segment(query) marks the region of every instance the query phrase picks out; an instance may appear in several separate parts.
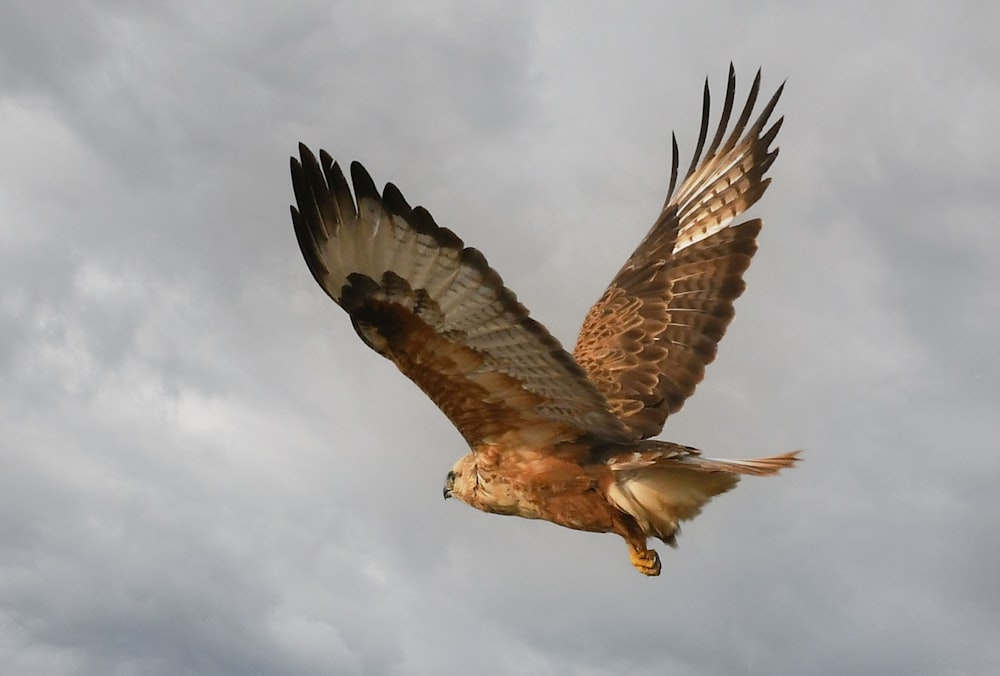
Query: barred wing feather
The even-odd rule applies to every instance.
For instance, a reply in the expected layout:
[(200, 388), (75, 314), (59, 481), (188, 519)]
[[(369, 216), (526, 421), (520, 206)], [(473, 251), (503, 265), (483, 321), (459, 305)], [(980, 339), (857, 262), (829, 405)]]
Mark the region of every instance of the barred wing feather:
[(478, 250), (467, 248), (452, 231), (438, 226), (423, 207), (411, 208), (396, 187), (388, 183), (381, 196), (367, 171), (357, 162), (350, 165), (354, 196), (339, 165), (322, 150), (318, 159), (304, 146), (300, 146), (300, 158), (290, 160), (297, 207), (292, 207), (293, 224), (302, 253), (313, 276), (330, 297), (350, 314), (354, 327), (365, 343), (392, 361), (438, 405), (473, 447), (483, 443), (526, 444), (543, 447), (588, 436), (613, 441), (628, 440), (629, 434), (583, 370), (539, 322), (534, 321)]
[(718, 128), (703, 156), (702, 151), (707, 138), (710, 96), (706, 80), (701, 131), (689, 170), (675, 193), (678, 170), (677, 144), (674, 138), (672, 175), (665, 205), (657, 221), (584, 320), (573, 355), (636, 439), (658, 435), (669, 415), (679, 410), (703, 377), (706, 365), (715, 358), (718, 345), (734, 315), (733, 302), (746, 288), (742, 276), (756, 250), (756, 237), (763, 224), (758, 218), (734, 224), (735, 220), (761, 197), (771, 180), (763, 176), (779, 152), (769, 148), (781, 125), (781, 119), (764, 129), (783, 89), (779, 88), (753, 124), (747, 128), (761, 84), (759, 70), (741, 115), (726, 136), (735, 96), (735, 74), (731, 65), (725, 102)]

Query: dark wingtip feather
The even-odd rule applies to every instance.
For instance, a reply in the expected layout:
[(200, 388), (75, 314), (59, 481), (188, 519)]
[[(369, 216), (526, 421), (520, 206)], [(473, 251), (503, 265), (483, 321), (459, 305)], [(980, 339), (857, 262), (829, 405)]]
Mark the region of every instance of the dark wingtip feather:
[[(748, 134), (755, 135), (760, 133), (772, 113), (780, 98), (784, 88), (784, 81), (777, 89), (761, 112)], [(779, 128), (783, 118), (775, 123)]]
[(308, 181), (314, 196), (318, 201), (320, 197), (325, 191), (327, 186), (324, 179), (322, 170), (316, 157), (307, 146), (300, 144), (300, 154), (304, 177)]
[(418, 232), (432, 236), (443, 247), (461, 250), (465, 246), (463, 240), (452, 231), (437, 224), (431, 214), (422, 205), (412, 208), (407, 220), (411, 226)]
[(318, 219), (318, 206), (316, 193), (309, 175), (311, 167), (309, 161), (311, 154), (303, 155), (302, 162), (295, 158), (291, 158), (290, 167), (292, 177), (293, 191), (298, 210), (305, 219), (310, 220)]
[(365, 197), (369, 197), (378, 200), (380, 196), (376, 186), (371, 176), (359, 161), (352, 161), (350, 168), (351, 179), (354, 187), (355, 196), (359, 203)]
[(328, 193), (332, 196), (333, 200), (331, 204), (330, 216), (340, 223), (350, 221), (356, 214), (354, 199), (347, 181), (339, 164), (332, 159), (325, 151), (321, 151), (320, 159), (324, 176), (329, 187)]
[(736, 80), (735, 69), (731, 61), (729, 70), (725, 100), (716, 133), (706, 153), (706, 158), (712, 157), (716, 152), (724, 137), (732, 112), (735, 99), (736, 85)]
[(388, 212), (405, 217), (409, 216), (412, 211), (412, 209), (397, 187), (390, 182), (385, 185), (382, 198), (383, 204)]
[(725, 142), (719, 152), (724, 153), (735, 147), (741, 137), (756, 104), (759, 92), (761, 77), (761, 70), (758, 69), (750, 89), (747, 100), (741, 113), (739, 118), (733, 127), (730, 135)]
[(773, 124), (771, 128), (766, 131), (761, 137), (761, 142), (764, 147), (768, 147), (773, 141), (781, 127), (784, 120), (784, 115)]
[(671, 134), (672, 155), (671, 168), (671, 176), (663, 208), (666, 209), (669, 204), (675, 189), (678, 176), (679, 166), (679, 150), (676, 135), (673, 131)]
[(706, 76), (703, 93), (703, 109), (699, 136), (696, 148), (693, 154), (691, 163), (685, 175), (689, 176), (694, 172), (698, 165), (707, 136), (709, 121), (711, 103), (711, 99), (708, 79)]
[(305, 219), (295, 207), (291, 205), (290, 210), (297, 242), (307, 266), (315, 281), (325, 290), (324, 278), (328, 271), (318, 252), (318, 248), (313, 231)]

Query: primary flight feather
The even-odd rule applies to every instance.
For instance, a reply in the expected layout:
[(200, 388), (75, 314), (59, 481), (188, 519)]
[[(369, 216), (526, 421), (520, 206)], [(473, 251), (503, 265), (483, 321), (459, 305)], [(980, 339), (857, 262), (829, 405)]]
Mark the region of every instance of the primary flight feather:
[(521, 305), (478, 250), (466, 247), (452, 231), (437, 225), (424, 207), (411, 207), (391, 182), (380, 193), (366, 170), (356, 161), (350, 167), (352, 190), (339, 165), (323, 150), (317, 159), (305, 145), (290, 163), (296, 205), (291, 210), (295, 233), (309, 270), (326, 293), (349, 314), (354, 328), (367, 345), (389, 359), (433, 400), (462, 434), (471, 450), (448, 471), (444, 493), (483, 511), (543, 519), (578, 530), (619, 533), (627, 542), (632, 564), (645, 575), (659, 574), (659, 555), (645, 545), (651, 536), (674, 546), (680, 520), (692, 519), (712, 497), (733, 487), (742, 474), (769, 475), (795, 463), (795, 452), (751, 460), (713, 460), (686, 446), (652, 439), (693, 392), (733, 316), (733, 302), (745, 289), (742, 277), (755, 251), (761, 220), (735, 220), (761, 197), (770, 180), (764, 176), (779, 151), (770, 148), (783, 120), (767, 125), (782, 91), (780, 87), (750, 124), (761, 82), (759, 70), (738, 120), (729, 128), (735, 95), (735, 73), (731, 66), (720, 124), (707, 148), (710, 100), (706, 81), (700, 135), (691, 164), (678, 187), (678, 148), (674, 139), (672, 175), (665, 205), (652, 228), (587, 315), (572, 355)]

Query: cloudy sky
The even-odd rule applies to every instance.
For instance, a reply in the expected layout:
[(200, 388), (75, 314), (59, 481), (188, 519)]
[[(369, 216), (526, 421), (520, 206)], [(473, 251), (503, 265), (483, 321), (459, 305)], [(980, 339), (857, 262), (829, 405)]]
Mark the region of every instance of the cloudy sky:
[[(1000, 5), (985, 3), (806, 3), (388, 2), (13, 2), (0, 7), (0, 674), (695, 674), (992, 673), (1000, 659), (1000, 501), (997, 444), (1000, 212), (1000, 46)], [(290, 226), (288, 160), (300, 140), (366, 166), (482, 251), (538, 319), (569, 345), (584, 314), (658, 213), (669, 174), (670, 131), (691, 152), (706, 75), (721, 95), (730, 60), (745, 86), (759, 65), (768, 91), (787, 78), (773, 186), (752, 213), (767, 221), (738, 315), (696, 397), (667, 426), (666, 437), (729, 458), (806, 448), (806, 462), (777, 478), (745, 481), (686, 527), (678, 550), (663, 548), (664, 575), (646, 580), (632, 569), (620, 539), (480, 513), (440, 497), (444, 473), (465, 450), (460, 436), (415, 387), (357, 340), (345, 315), (320, 292), (301, 261)]]

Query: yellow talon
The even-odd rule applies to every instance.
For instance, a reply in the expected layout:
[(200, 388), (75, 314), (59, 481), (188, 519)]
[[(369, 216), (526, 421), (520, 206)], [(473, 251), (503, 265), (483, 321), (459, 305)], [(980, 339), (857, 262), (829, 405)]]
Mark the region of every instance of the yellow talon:
[(660, 574), (661, 566), (658, 554), (655, 550), (647, 549), (638, 550), (631, 547), (629, 549), (631, 564), (641, 573), (648, 576), (656, 576)]

